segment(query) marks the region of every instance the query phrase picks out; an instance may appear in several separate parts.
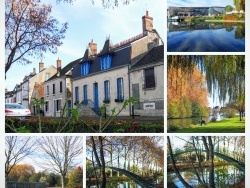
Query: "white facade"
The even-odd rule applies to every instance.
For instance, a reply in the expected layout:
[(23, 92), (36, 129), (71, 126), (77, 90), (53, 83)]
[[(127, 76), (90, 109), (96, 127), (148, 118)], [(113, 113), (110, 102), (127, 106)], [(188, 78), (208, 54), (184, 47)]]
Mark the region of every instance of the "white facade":
[(22, 83), (21, 87), (22, 87), (21, 93), (22, 99), (21, 98), (22, 102), (22, 105), (26, 107), (27, 108), (29, 108), (29, 88), (30, 90), (29, 84), (29, 80), (26, 80), (26, 81)]
[[(139, 106), (135, 107), (135, 115), (148, 116), (164, 116), (164, 64), (165, 63), (161, 62), (159, 63), (145, 66), (135, 69), (134, 70), (130, 72), (130, 86), (131, 96), (136, 97), (134, 98), (139, 98), (140, 104)], [(144, 71), (148, 68), (153, 68), (154, 70), (155, 82), (155, 87), (151, 88), (146, 88), (145, 85), (145, 75)]]
[[(70, 108), (72, 107), (71, 94), (72, 96), (71, 85), (71, 79), (64, 76), (62, 77), (56, 78), (48, 81), (44, 83), (44, 99), (46, 103), (46, 105), (44, 107), (44, 112), (45, 116), (61, 117), (60, 116), (65, 105), (66, 108)], [(54, 86), (54, 90), (53, 88)]]
[[(98, 105), (99, 107), (103, 105), (104, 98), (104, 81), (109, 81), (110, 95), (110, 102), (106, 105), (111, 106), (107, 108), (107, 114), (110, 115), (111, 113), (111, 108), (115, 108), (116, 106), (116, 112), (118, 112), (118, 110), (122, 108), (123, 104), (123, 102), (115, 102), (115, 99), (117, 99), (117, 80), (118, 78), (122, 78), (123, 82), (123, 91), (124, 99), (128, 99), (129, 97), (128, 66), (124, 67), (118, 68), (110, 70), (111, 69), (101, 72), (99, 72), (96, 74), (91, 75), (74, 80), (72, 84), (73, 94), (73, 103), (77, 102), (76, 101), (75, 88), (78, 87), (79, 95), (79, 102), (81, 103), (84, 99), (84, 93), (83, 89), (84, 85), (87, 85), (87, 97), (89, 101), (90, 99), (93, 103), (97, 100), (95, 100), (95, 96), (99, 97), (98, 98)], [(127, 108), (120, 113), (121, 116), (126, 115), (130, 115), (129, 108), (128, 106)], [(95, 94), (94, 85), (98, 85), (98, 93), (97, 95)]]

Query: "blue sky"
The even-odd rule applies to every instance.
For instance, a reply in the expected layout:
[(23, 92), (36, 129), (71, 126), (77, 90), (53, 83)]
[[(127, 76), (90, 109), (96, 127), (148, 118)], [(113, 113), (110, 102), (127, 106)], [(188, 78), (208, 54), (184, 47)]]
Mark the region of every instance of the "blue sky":
[[(98, 52), (102, 49), (106, 39), (109, 35), (114, 45), (115, 44), (142, 33), (142, 17), (148, 9), (149, 13), (149, 16), (152, 16), (154, 20), (154, 28), (158, 31), (162, 38), (164, 38), (164, 28), (165, 4), (162, 4), (162, 0), (140, 0), (132, 1), (128, 6), (121, 5), (117, 8), (104, 9), (99, 1), (96, 1), (94, 5), (92, 5), (91, 0), (77, 0), (73, 1), (73, 4), (62, 3), (56, 4), (53, 0), (44, 2), (51, 2), (52, 6), (52, 15), (61, 23), (68, 22), (68, 28), (65, 39), (63, 39), (63, 45), (58, 48), (58, 54), (46, 53), (43, 61), (46, 67), (52, 65), (56, 66), (56, 61), (59, 57), (62, 61), (62, 67), (66, 66), (69, 63), (83, 56), (89, 42), (93, 39), (97, 44)], [(14, 89), (15, 85), (21, 83), (24, 76), (33, 71), (33, 67), (35, 67), (38, 73), (40, 59), (35, 59), (29, 58), (33, 60), (33, 63), (27, 65), (13, 64), (6, 76), (6, 87), (9, 91)]]
[(195, 6), (193, 7), (198, 6), (223, 6), (230, 5), (234, 7), (233, 0), (168, 0), (167, 2), (167, 6)]

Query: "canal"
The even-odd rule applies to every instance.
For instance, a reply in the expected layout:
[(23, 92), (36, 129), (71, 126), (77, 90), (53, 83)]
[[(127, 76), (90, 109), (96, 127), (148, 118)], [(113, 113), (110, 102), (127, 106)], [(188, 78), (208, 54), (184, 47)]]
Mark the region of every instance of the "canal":
[(245, 52), (245, 23), (232, 23), (228, 22), (220, 23), (205, 22), (199, 23), (174, 22), (173, 22), (167, 22), (167, 51), (170, 52)]
[[(201, 118), (199, 117), (195, 118), (190, 118), (174, 119), (167, 119), (167, 126), (169, 127), (170, 125), (175, 126), (177, 126), (179, 130), (180, 129), (187, 128), (191, 127), (191, 125), (200, 125)], [(210, 122), (213, 117), (214, 116), (210, 116), (202, 119), (206, 121), (206, 122)], [(219, 115), (216, 120), (217, 121), (219, 121), (225, 118), (224, 117), (223, 115)]]
[[(243, 179), (244, 179), (244, 173), (240, 172), (236, 167), (229, 165), (225, 165), (227, 166), (221, 166), (215, 167), (214, 174), (216, 187), (228, 187), (236, 184)], [(181, 175), (185, 180), (187, 182), (193, 187), (198, 187), (198, 181), (197, 177), (192, 169), (187, 169), (180, 172)], [(184, 186), (181, 182), (176, 176), (174, 172), (168, 172), (167, 177), (168, 183), (174, 183), (177, 187), (182, 188), (184, 188)], [(208, 182), (209, 180), (209, 168), (204, 168), (204, 176), (205, 182)]]

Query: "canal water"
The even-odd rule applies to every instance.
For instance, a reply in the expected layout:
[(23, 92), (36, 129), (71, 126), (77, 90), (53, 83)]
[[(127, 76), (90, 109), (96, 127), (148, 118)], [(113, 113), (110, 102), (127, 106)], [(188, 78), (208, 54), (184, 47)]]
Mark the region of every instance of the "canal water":
[[(106, 187), (107, 188), (140, 188), (142, 187), (138, 185), (132, 181), (121, 181), (117, 182), (107, 182)], [(97, 188), (97, 186), (95, 185), (94, 186), (90, 186), (87, 188)]]
[(170, 52), (245, 52), (245, 23), (228, 23), (230, 22), (222, 23), (215, 23), (205, 22), (196, 24), (192, 23), (180, 22), (167, 22), (167, 51)]
[[(132, 180), (130, 181), (121, 181), (111, 182), (107, 182), (106, 187), (107, 188), (141, 188), (141, 186), (140, 186), (133, 181)], [(156, 182), (156, 184), (158, 184), (164, 180), (162, 179), (157, 179)], [(97, 188), (97, 186), (95, 185), (91, 185), (93, 186), (86, 186), (89, 188)]]
[[(191, 118), (175, 119), (167, 119), (167, 123), (168, 127), (171, 125), (177, 126), (180, 129), (184, 128), (188, 128), (192, 125), (200, 125), (201, 118), (200, 117), (198, 118)], [(210, 122), (213, 117), (214, 116), (210, 116), (202, 119), (206, 121), (206, 122)], [(224, 116), (222, 115), (220, 115), (218, 116), (216, 121), (220, 121), (220, 120), (224, 119)], [(203, 124), (202, 126), (204, 126)]]
[[(240, 172), (238, 169), (233, 166), (227, 165), (229, 166), (225, 166), (215, 167), (215, 181), (216, 187), (228, 187), (237, 183), (243, 178), (244, 178), (244, 173)], [(197, 187), (198, 186), (198, 182), (197, 177), (191, 169), (183, 171), (181, 173), (182, 176), (185, 180), (187, 182), (193, 187)], [(172, 173), (168, 173), (168, 182), (173, 182), (176, 186), (180, 188), (184, 188), (185, 187), (181, 182), (175, 175), (174, 172), (170, 172)], [(209, 180), (209, 170), (210, 169), (206, 168), (204, 170), (204, 178), (207, 183)]]

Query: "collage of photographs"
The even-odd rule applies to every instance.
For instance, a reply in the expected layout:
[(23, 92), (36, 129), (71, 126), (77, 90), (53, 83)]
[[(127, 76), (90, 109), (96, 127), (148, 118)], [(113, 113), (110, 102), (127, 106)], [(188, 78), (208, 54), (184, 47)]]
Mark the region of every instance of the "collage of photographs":
[(74, 0), (4, 0), (0, 5), (3, 26), (5, 67), (4, 89), (5, 93), (5, 126), (2, 126), (2, 156), (0, 179), (0, 188), (122, 188), (244, 188), (250, 186), (245, 169), (245, 161), (249, 156), (246, 151), (245, 142), (248, 138), (245, 124), (246, 92), (245, 73), (247, 69), (246, 61), (248, 50), (246, 44), (245, 11), (245, 0)]

